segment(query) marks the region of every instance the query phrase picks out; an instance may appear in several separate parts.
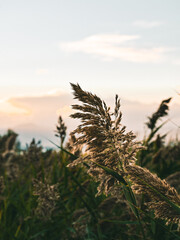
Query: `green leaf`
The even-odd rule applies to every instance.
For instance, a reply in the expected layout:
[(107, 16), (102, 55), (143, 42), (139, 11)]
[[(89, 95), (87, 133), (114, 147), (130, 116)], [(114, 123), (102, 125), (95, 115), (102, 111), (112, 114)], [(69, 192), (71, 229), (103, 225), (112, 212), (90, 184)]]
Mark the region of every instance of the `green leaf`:
[(113, 220), (109, 219), (103, 219), (100, 221), (104, 222), (108, 222), (120, 224), (124, 225), (129, 224), (133, 224), (131, 225), (135, 224), (139, 224), (139, 222), (137, 221), (125, 221), (115, 220), (111, 219)]

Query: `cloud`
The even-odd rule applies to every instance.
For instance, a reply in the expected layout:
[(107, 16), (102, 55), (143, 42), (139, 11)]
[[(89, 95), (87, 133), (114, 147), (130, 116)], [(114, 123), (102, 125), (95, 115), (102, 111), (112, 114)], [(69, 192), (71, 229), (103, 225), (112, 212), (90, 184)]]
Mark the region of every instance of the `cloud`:
[(9, 103), (10, 109), (8, 110), (10, 114), (25, 115), (31, 115), (32, 111), (31, 109), (24, 104), (20, 102), (14, 101), (12, 100), (14, 99), (8, 99), (7, 101), (8, 105)]
[(71, 106), (73, 97), (68, 93), (63, 92), (59, 91), (48, 92), (46, 95), (36, 96), (18, 97), (10, 98), (7, 102), (11, 111), (3, 111), (0, 107), (0, 131), (3, 132), (9, 128), (13, 129), (15, 131), (20, 134), (20, 139), (25, 143), (30, 142), (33, 137), (37, 139), (42, 139), (44, 144), (47, 146), (49, 142), (44, 140), (46, 137), (56, 142), (56, 138), (54, 136), (54, 132), (59, 115), (61, 115), (68, 126), (68, 130), (73, 130), (76, 126), (76, 121), (72, 122), (69, 116), (72, 112)]
[[(40, 129), (42, 126), (46, 127), (51, 126), (56, 123), (58, 116), (57, 114), (61, 114), (64, 118), (68, 116), (68, 109), (71, 110), (70, 106), (72, 102), (72, 96), (67, 93), (60, 93), (55, 93), (50, 95), (49, 93), (45, 95), (38, 96), (16, 97), (8, 99), (5, 103), (0, 103), (0, 128), (3, 122), (3, 126), (14, 128), (18, 125), (22, 125), (32, 123), (40, 126)], [(2, 111), (8, 106), (9, 110), (7, 111)]]
[(162, 62), (165, 58), (164, 52), (165, 54), (169, 49), (162, 47), (155, 47), (157, 48), (150, 47), (146, 48), (140, 47), (134, 47), (134, 42), (132, 46), (130, 43), (134, 40), (141, 38), (137, 35), (131, 35), (109, 34), (103, 34), (101, 35), (94, 35), (90, 36), (78, 41), (68, 42), (61, 42), (59, 45), (60, 49), (69, 52), (79, 52), (88, 54), (101, 57), (104, 60), (108, 60), (119, 59), (124, 61), (133, 62), (144, 63), (149, 62), (153, 63)]
[(149, 21), (139, 20), (134, 22), (133, 21), (133, 26), (144, 28), (151, 28), (158, 27), (164, 24), (162, 23), (164, 22), (156, 21)]
[[(55, 116), (57, 117), (56, 113), (59, 108), (59, 113), (60, 113), (60, 109), (63, 109), (66, 105), (70, 106), (71, 104), (72, 96), (71, 98), (70, 94), (66, 94), (56, 93), (51, 95), (48, 93), (47, 95), (41, 96), (18, 97), (9, 99), (9, 104), (10, 102), (13, 107), (18, 107), (21, 109), (27, 109), (31, 112), (30, 117), (34, 120), (38, 119), (41, 121), (41, 125), (46, 125), (49, 118), (48, 116), (50, 115)], [(62, 115), (64, 113), (62, 112), (61, 112)]]
[(11, 99), (1, 99), (0, 102), (0, 113), (7, 114), (8, 114), (12, 116), (24, 114), (22, 115), (29, 115), (30, 113), (29, 109), (22, 105), (16, 104), (12, 104), (10, 100)]
[[(75, 129), (79, 123), (79, 120), (72, 119), (68, 116), (72, 113), (71, 105), (75, 103), (78, 100), (73, 100), (73, 96), (68, 93), (60, 93), (56, 94), (40, 96), (26, 97), (20, 97), (12, 98), (8, 101), (12, 108), (19, 109), (19, 113), (13, 116), (8, 112), (0, 112), (0, 131), (10, 128), (20, 134), (20, 140), (25, 143), (29, 143), (34, 136), (37, 140), (42, 139), (42, 143), (46, 146), (53, 146), (47, 142), (47, 138), (57, 142), (58, 140), (54, 135), (54, 131), (56, 126), (59, 114), (61, 115), (66, 125), (69, 132)], [(159, 103), (155, 104), (154, 103), (148, 104), (127, 100), (122, 99), (121, 104), (121, 110), (123, 114), (122, 120), (122, 124), (126, 125), (128, 130), (132, 130), (139, 135), (139, 139), (142, 139), (144, 135), (144, 124), (147, 120), (147, 117), (157, 110)], [(172, 103), (170, 107), (170, 114), (168, 118), (170, 117), (173, 122), (177, 124), (180, 122), (180, 105), (176, 103)], [(169, 130), (173, 130), (171, 135), (175, 137), (176, 126), (170, 122), (163, 127), (163, 132), (168, 132)], [(111, 106), (112, 110), (115, 102), (113, 97), (109, 99), (104, 99), (107, 104)], [(23, 109), (28, 109), (30, 112), (30, 114), (24, 114)]]

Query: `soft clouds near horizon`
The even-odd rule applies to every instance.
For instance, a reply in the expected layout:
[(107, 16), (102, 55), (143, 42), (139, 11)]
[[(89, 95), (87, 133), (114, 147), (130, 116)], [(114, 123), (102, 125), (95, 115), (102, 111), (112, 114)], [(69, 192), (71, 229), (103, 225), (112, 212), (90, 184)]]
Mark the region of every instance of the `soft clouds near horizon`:
[(161, 47), (163, 46), (157, 47), (136, 47), (133, 41), (140, 39), (140, 35), (132, 35), (110, 34), (99, 34), (95, 35), (91, 35), (78, 41), (62, 42), (58, 43), (61, 50), (69, 52), (77, 52), (89, 54), (93, 55), (98, 56), (104, 60), (109, 60), (118, 59), (129, 62), (144, 63), (156, 63), (163, 62), (166, 58), (165, 53), (169, 52), (171, 48)]
[[(43, 96), (23, 97), (19, 97), (9, 99), (9, 103), (13, 107), (19, 108), (19, 112), (18, 112), (12, 116), (10, 113), (6, 113), (0, 112), (0, 121), (1, 131), (5, 131), (6, 129), (11, 128), (15, 131), (20, 134), (20, 139), (23, 143), (32, 141), (31, 140), (34, 136), (37, 140), (41, 139), (44, 146), (51, 146), (46, 139), (47, 138), (54, 140), (57, 140), (54, 136), (54, 131), (57, 123), (58, 117), (60, 114), (68, 128), (68, 133), (75, 129), (79, 122), (78, 120), (71, 119), (69, 116), (73, 111), (70, 106), (76, 102), (71, 95), (67, 93), (60, 94), (48, 94)], [(147, 117), (157, 110), (159, 103), (155, 104), (153, 103), (149, 104), (141, 103), (137, 101), (131, 101), (126, 99), (122, 99), (121, 104), (121, 109), (123, 116), (122, 120), (122, 124), (127, 125), (127, 130), (131, 130), (137, 134), (139, 139), (142, 139), (144, 135), (145, 123), (147, 121)], [(170, 115), (166, 119), (170, 118), (174, 123), (178, 124), (180, 121), (180, 104), (174, 103), (172, 102), (170, 105)], [(165, 132), (171, 131), (171, 136), (175, 136), (176, 131), (177, 133), (177, 126), (173, 125), (170, 121), (163, 129), (164, 133)], [(107, 103), (109, 105), (113, 108), (114, 101), (114, 97), (106, 99), (105, 97), (104, 99)], [(29, 114), (25, 114), (25, 110), (29, 110)]]
[[(50, 138), (50, 139), (54, 137), (54, 132), (58, 117), (60, 115), (64, 118), (69, 126), (69, 116), (72, 111), (70, 106), (72, 102), (72, 95), (58, 92), (50, 92), (45, 95), (38, 96), (16, 97), (8, 99), (8, 105), (16, 111), (12, 116), (12, 112), (6, 112), (0, 111), (0, 131), (5, 132), (9, 127), (15, 131), (20, 135), (20, 139), (23, 143), (31, 141), (32, 137), (45, 141), (45, 145), (49, 145), (45, 138)], [(25, 114), (28, 110), (29, 114)]]

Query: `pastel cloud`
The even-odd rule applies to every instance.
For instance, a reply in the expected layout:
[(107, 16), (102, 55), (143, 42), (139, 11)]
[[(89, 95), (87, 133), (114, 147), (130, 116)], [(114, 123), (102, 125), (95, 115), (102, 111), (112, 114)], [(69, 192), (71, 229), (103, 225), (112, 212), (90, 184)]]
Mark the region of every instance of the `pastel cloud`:
[[(59, 93), (55, 93), (51, 94), (49, 93), (42, 95), (38, 96), (16, 97), (8, 99), (4, 102), (0, 103), (0, 115), (6, 117), (6, 121), (8, 118), (7, 125), (14, 127), (18, 124), (30, 122), (38, 122), (39, 120), (40, 125), (45, 125), (49, 123), (49, 119), (51, 119), (50, 115), (53, 116), (57, 117), (56, 111), (59, 109), (64, 109), (62, 108), (66, 105), (70, 106), (72, 99), (70, 95), (71, 94)], [(59, 110), (59, 114), (63, 114), (63, 112)], [(0, 118), (0, 122), (4, 119)], [(5, 110), (8, 106), (8, 110), (5, 111)], [(14, 114), (13, 118), (12, 119), (12, 114)]]
[(61, 42), (59, 45), (60, 49), (69, 52), (79, 52), (88, 54), (101, 57), (104, 60), (108, 60), (119, 59), (123, 61), (143, 63), (151, 62), (152, 63), (162, 62), (165, 58), (165, 53), (170, 49), (163, 47), (135, 47), (134, 44), (130, 44), (131, 42), (140, 38), (140, 36), (136, 35), (131, 35), (109, 34), (100, 34), (98, 35), (94, 35), (90, 36), (78, 41), (68, 42)]
[(151, 21), (140, 20), (133, 22), (133, 25), (137, 27), (146, 28), (151, 28), (158, 27), (164, 24), (162, 23), (164, 22), (156, 21)]
[(20, 115), (18, 114), (28, 115), (30, 114), (30, 110), (24, 106), (20, 104), (12, 104), (10, 100), (11, 99), (1, 99), (0, 102), (0, 112), (6, 114), (10, 114), (11, 116), (14, 115)]
[[(0, 108), (0, 132), (3, 132), (9, 128), (13, 129), (15, 131), (20, 134), (20, 139), (25, 142), (30, 142), (33, 137), (35, 137), (38, 139), (43, 139), (47, 138), (55, 140), (54, 137), (54, 132), (57, 121), (59, 115), (61, 115), (65, 121), (69, 129), (70, 127), (75, 128), (76, 124), (75, 122), (71, 123), (69, 116), (72, 112), (71, 106), (72, 102), (72, 97), (69, 93), (54, 92), (54, 90), (51, 95), (49, 91), (46, 95), (36, 96), (22, 97), (18, 97), (10, 98), (7, 102), (8, 106), (11, 111), (1, 111), (4, 110)], [(50, 146), (47, 141), (43, 141), (45, 144)]]
[(41, 125), (45, 125), (48, 124), (48, 120), (50, 119), (49, 115), (56, 117), (57, 117), (57, 110), (59, 109), (58, 113), (63, 115), (63, 110), (67, 105), (70, 106), (71, 95), (67, 94), (60, 94), (62, 93), (56, 94), (58, 93), (53, 94), (47, 93), (46, 95), (36, 96), (22, 97), (18, 97), (9, 99), (9, 104), (10, 102), (13, 107), (18, 107), (21, 109), (29, 109), (29, 111), (31, 111), (29, 118), (34, 121), (38, 121), (39, 119)]
[[(72, 96), (67, 93), (65, 94), (57, 93), (53, 95), (36, 96), (30, 97), (22, 97), (10, 98), (9, 103), (14, 108), (19, 109), (19, 113), (13, 116), (9, 113), (0, 111), (0, 130), (11, 128), (20, 134), (21, 140), (28, 142), (34, 137), (38, 139), (43, 139), (43, 144), (51, 146), (47, 141), (44, 142), (45, 137), (55, 141), (54, 132), (58, 117), (60, 114), (68, 127), (68, 132), (73, 131), (79, 122), (80, 121), (72, 119), (68, 116), (72, 113), (71, 105), (75, 103)], [(159, 103), (155, 104), (154, 103), (148, 104), (132, 101), (122, 99), (121, 107), (123, 115), (122, 123), (127, 126), (127, 130), (132, 130), (136, 133), (139, 133), (139, 139), (143, 139), (144, 129), (144, 124), (147, 120), (147, 117), (151, 115), (158, 107)], [(173, 122), (178, 124), (180, 121), (180, 104), (174, 103), (170, 106), (170, 117)], [(175, 136), (176, 126), (170, 122), (163, 128), (163, 132), (167, 132), (170, 130), (174, 130), (172, 136)], [(114, 97), (108, 100), (108, 105), (113, 107), (114, 103)], [(31, 114), (24, 114), (23, 109), (27, 109)], [(103, 100), (107, 102), (107, 98)]]

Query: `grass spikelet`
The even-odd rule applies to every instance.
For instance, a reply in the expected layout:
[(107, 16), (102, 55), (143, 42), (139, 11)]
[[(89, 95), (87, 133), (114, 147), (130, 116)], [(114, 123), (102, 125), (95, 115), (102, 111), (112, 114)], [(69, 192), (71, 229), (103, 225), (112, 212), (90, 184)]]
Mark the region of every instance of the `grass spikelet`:
[(74, 130), (73, 134), (79, 134), (76, 143), (77, 145), (82, 144), (86, 144), (86, 151), (89, 153), (83, 157), (79, 158), (69, 165), (70, 167), (83, 162), (87, 162), (90, 167), (87, 172), (100, 182), (98, 189), (98, 193), (105, 192), (106, 195), (116, 184), (117, 180), (107, 173), (101, 168), (96, 164), (100, 164), (101, 166), (105, 166), (115, 171), (120, 174), (123, 170), (123, 166), (124, 162), (133, 162), (136, 160), (135, 156), (138, 149), (141, 148), (139, 142), (134, 141), (135, 135), (131, 132), (125, 133), (126, 127), (121, 125), (122, 114), (120, 110), (120, 100), (116, 94), (115, 101), (115, 107), (114, 112), (110, 112), (110, 108), (106, 104), (106, 103), (97, 96), (89, 92), (83, 91), (79, 85), (71, 84), (75, 98), (81, 101), (83, 105), (72, 105), (73, 110), (74, 109), (79, 111), (71, 115), (72, 118), (79, 118), (82, 123)]
[(58, 120), (58, 124), (56, 125), (56, 129), (55, 134), (56, 132), (55, 136), (59, 138), (60, 138), (60, 146), (62, 147), (66, 136), (66, 132), (67, 128), (65, 125), (61, 116), (59, 116)]
[(172, 223), (179, 223), (180, 221), (180, 197), (175, 189), (176, 188), (171, 187), (165, 180), (162, 180), (145, 168), (135, 165), (127, 165), (125, 168), (127, 172), (132, 183), (133, 190), (138, 194), (143, 194), (148, 200), (147, 204), (150, 208), (154, 210), (155, 214), (156, 217), (159, 218), (163, 219), (167, 221), (167, 224)]
[(162, 117), (167, 115), (168, 113), (169, 108), (168, 104), (171, 100), (173, 98), (168, 98), (170, 99), (163, 100), (160, 105), (157, 111), (150, 117), (148, 117), (149, 121), (145, 124), (149, 127), (147, 128), (150, 128), (152, 131), (155, 127), (158, 119), (162, 118)]

